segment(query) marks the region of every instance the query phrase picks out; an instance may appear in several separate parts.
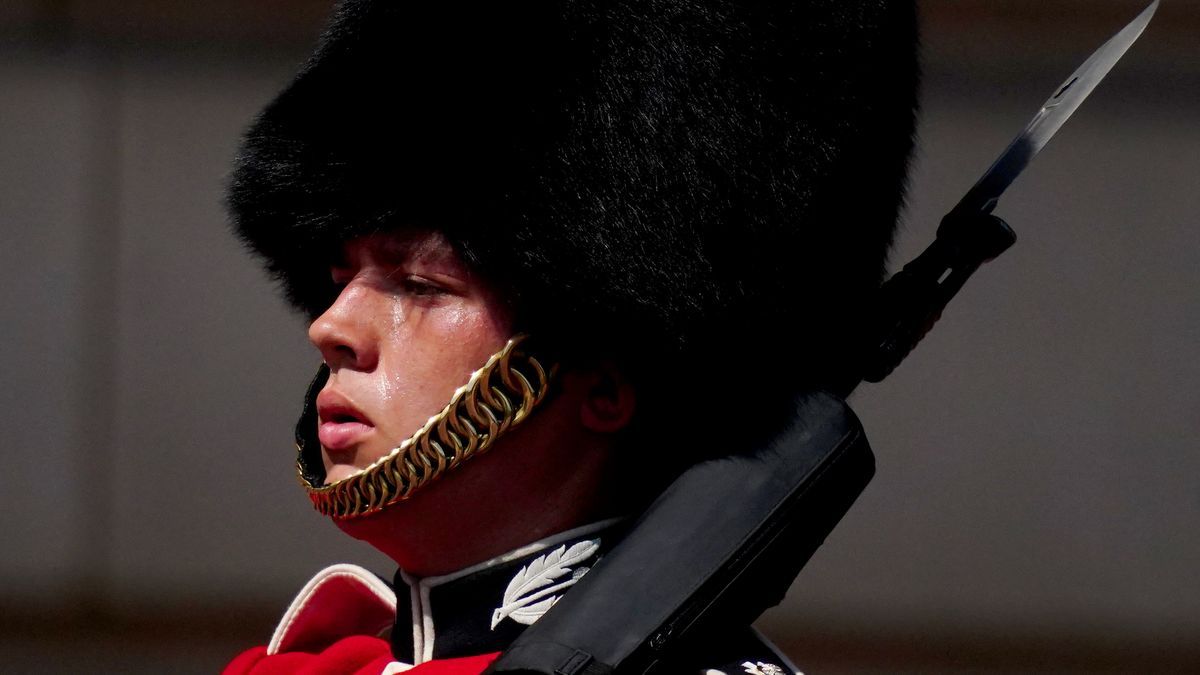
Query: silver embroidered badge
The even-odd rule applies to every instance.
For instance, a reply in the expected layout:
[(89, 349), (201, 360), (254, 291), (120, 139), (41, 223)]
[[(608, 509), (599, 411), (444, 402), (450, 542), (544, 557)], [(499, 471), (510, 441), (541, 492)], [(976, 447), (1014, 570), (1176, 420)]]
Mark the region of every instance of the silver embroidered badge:
[(752, 675), (784, 675), (785, 671), (780, 667), (774, 664), (761, 662), (752, 662), (748, 661), (741, 664), (747, 674)]
[(565, 544), (550, 553), (537, 557), (517, 573), (506, 588), (501, 605), (493, 611), (491, 626), (493, 630), (504, 618), (510, 618), (520, 624), (531, 625), (547, 611), (561, 596), (556, 594), (575, 584), (590, 568), (576, 566), (590, 558), (600, 549), (600, 539), (579, 542), (568, 549)]

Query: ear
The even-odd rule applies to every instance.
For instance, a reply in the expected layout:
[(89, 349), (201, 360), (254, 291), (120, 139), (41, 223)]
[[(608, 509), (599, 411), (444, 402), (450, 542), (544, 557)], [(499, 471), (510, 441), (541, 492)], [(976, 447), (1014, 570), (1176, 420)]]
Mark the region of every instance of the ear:
[(633, 385), (615, 365), (610, 363), (602, 363), (584, 373), (584, 391), (580, 406), (580, 417), (582, 425), (591, 431), (601, 433), (614, 433), (628, 426), (632, 418), (636, 405), (636, 394)]

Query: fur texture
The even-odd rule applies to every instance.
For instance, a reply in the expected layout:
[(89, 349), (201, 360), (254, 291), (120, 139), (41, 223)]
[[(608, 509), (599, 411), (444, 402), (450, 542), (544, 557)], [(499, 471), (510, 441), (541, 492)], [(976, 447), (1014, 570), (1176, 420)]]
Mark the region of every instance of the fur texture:
[(688, 414), (689, 406), (668, 404), (680, 387), (687, 398), (715, 388), (705, 411), (715, 404), (734, 418), (801, 387), (821, 385), (849, 359), (867, 299), (880, 282), (902, 195), (914, 124), (917, 78), (915, 8), (905, 0), (568, 0), (470, 4), (348, 0), (339, 5), (317, 50), (295, 80), (263, 111), (246, 135), (227, 197), (236, 231), (276, 275), (291, 303), (310, 315), (319, 314), (333, 298), (327, 267), (347, 238), (403, 226), (429, 227), (445, 232), (475, 267), (513, 299), (522, 328), (560, 347), (565, 354), (614, 356), (628, 364), (655, 414)]

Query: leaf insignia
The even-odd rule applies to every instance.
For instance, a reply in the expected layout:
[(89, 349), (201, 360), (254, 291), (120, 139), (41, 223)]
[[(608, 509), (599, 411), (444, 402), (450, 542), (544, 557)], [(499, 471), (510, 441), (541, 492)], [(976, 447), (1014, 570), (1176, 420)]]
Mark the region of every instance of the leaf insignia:
[(506, 617), (524, 625), (531, 625), (547, 611), (561, 596), (555, 594), (573, 585), (588, 571), (589, 567), (574, 567), (594, 556), (600, 547), (600, 539), (578, 542), (569, 548), (564, 544), (550, 553), (539, 556), (521, 568), (507, 586), (501, 605), (493, 611), (491, 626), (492, 630)]

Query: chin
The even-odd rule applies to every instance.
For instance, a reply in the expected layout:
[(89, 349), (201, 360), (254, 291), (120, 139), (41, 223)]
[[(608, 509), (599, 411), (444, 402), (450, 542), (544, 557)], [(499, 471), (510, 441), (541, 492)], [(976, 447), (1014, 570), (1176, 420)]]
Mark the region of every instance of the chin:
[(385, 440), (380, 438), (370, 438), (352, 445), (342, 450), (331, 450), (325, 446), (321, 445), (322, 457), (326, 471), (324, 484), (330, 484), (356, 475), (372, 464), (388, 454), (395, 447)]
[(353, 465), (343, 464), (335, 464), (326, 470), (325, 484), (330, 484), (350, 477), (360, 473), (362, 469)]

